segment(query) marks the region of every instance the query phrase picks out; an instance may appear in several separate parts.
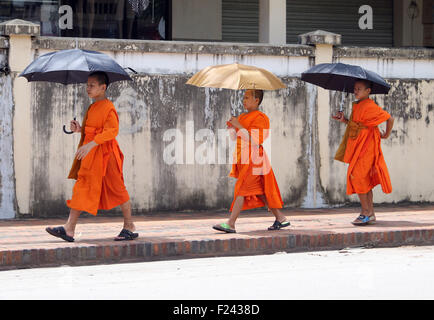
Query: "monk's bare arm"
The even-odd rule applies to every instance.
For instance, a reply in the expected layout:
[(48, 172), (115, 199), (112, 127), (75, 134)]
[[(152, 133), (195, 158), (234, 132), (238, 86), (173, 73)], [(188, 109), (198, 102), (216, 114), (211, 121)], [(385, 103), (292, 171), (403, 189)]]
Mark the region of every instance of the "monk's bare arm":
[(250, 136), (246, 128), (243, 127), (236, 117), (231, 117), (231, 118), (229, 121), (229, 122), (233, 127), (238, 129), (237, 135), (241, 137), (241, 139), (245, 140), (246, 141), (250, 141)]
[(76, 154), (76, 158), (79, 160), (81, 160), (86, 157), (87, 154), (98, 144), (93, 141), (90, 142), (82, 146), (77, 150)]
[(391, 116), (386, 122), (386, 131), (381, 133), (381, 137), (382, 139), (386, 139), (390, 136), (391, 130), (392, 132), (394, 122), (394, 118)]

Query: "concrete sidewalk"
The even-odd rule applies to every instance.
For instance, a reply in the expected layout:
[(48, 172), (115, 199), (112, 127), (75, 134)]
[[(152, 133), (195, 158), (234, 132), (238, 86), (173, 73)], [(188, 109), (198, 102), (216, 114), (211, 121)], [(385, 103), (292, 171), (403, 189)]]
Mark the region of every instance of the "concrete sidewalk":
[(434, 206), (401, 206), (376, 208), (377, 224), (357, 228), (350, 223), (357, 215), (359, 208), (320, 209), (310, 210), (306, 209), (282, 210), (290, 218), (291, 227), (276, 231), (266, 231), (274, 220), (272, 214), (265, 211), (243, 212), (237, 222), (237, 234), (224, 234), (212, 229), (213, 224), (226, 221), (227, 213), (212, 212), (160, 214), (135, 217), (136, 226), (140, 236), (137, 240), (117, 242), (112, 240), (122, 228), (122, 217), (105, 217), (103, 212), (96, 217), (82, 216), (76, 229), (75, 242), (69, 243), (47, 234), (44, 227), (62, 225), (66, 219), (0, 221), (0, 270), (68, 265), (83, 265), (156, 260), (238, 255), (254, 255), (281, 251), (292, 252), (319, 250), (334, 250), (348, 247), (371, 246), (430, 245), (434, 244)]

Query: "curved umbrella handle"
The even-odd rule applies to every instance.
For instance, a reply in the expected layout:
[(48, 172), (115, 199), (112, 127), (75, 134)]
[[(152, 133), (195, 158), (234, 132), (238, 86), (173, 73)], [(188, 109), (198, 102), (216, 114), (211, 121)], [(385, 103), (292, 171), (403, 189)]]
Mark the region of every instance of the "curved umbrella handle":
[[(67, 131), (66, 129), (66, 125), (63, 125), (63, 130), (65, 134), (72, 134), (75, 132), (73, 131)], [(76, 120), (76, 117), (74, 117), (74, 120)]]
[(128, 69), (132, 71), (133, 73), (137, 74), (139, 73), (130, 67), (126, 67), (123, 69)]
[(63, 126), (63, 130), (65, 134), (71, 134), (75, 132), (72, 131), (66, 131), (66, 128), (64, 124)]

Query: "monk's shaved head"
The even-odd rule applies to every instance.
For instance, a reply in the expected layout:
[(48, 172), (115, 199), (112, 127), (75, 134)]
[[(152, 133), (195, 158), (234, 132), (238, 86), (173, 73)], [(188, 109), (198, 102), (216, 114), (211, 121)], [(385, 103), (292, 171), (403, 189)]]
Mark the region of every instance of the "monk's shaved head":
[(253, 90), (253, 92), (255, 99), (259, 99), (258, 106), (260, 105), (263, 99), (263, 94), (264, 94), (263, 90)]
[(263, 99), (264, 92), (262, 91), (264, 90), (250, 89), (249, 89), (245, 91), (247, 92), (251, 92), (251, 94), (254, 99), (258, 99), (258, 106), (260, 105)]
[(353, 92), (355, 95), (356, 99), (361, 100), (368, 98), (372, 90), (372, 85), (374, 84), (370, 81), (362, 79), (358, 79), (354, 84), (354, 87)]
[(106, 73), (101, 71), (94, 71), (96, 72), (92, 72), (88, 77), (89, 78), (91, 77), (96, 79), (97, 81), (100, 85), (105, 84), (107, 88), (109, 84), (109, 79)]
[(358, 80), (354, 83), (362, 83), (364, 85), (365, 89), (372, 89), (373, 84), (372, 81), (361, 79)]

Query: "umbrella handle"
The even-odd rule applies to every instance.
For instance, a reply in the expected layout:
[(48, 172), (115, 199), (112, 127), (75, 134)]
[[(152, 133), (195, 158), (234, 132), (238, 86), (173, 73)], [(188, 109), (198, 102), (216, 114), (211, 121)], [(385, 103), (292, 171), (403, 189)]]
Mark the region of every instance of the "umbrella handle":
[(132, 71), (133, 73), (137, 74), (139, 73), (130, 67), (126, 67), (123, 69), (128, 69)]
[(65, 125), (63, 125), (63, 130), (65, 134), (71, 134), (75, 132), (72, 131), (67, 131)]
[[(67, 132), (66, 127), (67, 126), (63, 125), (63, 130), (65, 134), (72, 134), (75, 132), (73, 131), (68, 131)], [(76, 120), (76, 117), (74, 117), (74, 120)]]

